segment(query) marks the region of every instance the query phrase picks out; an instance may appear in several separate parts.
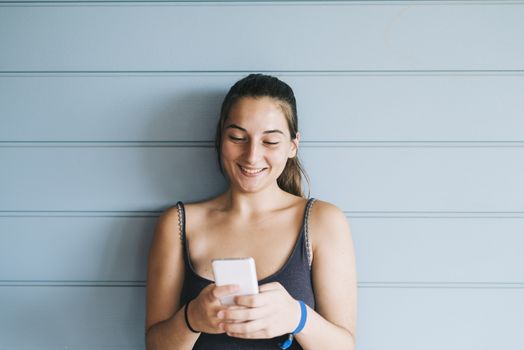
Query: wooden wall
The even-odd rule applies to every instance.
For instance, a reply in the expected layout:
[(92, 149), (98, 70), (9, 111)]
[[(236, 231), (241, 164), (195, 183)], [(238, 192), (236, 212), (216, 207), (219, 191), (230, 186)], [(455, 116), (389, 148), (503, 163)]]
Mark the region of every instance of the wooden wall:
[(295, 89), (303, 140), (300, 154), (312, 179), (311, 196), (333, 202), (346, 212), (355, 240), (359, 281), (358, 348), (363, 350), (524, 349), (524, 305), (524, 125), (524, 1), (223, 1), (150, 2), (122, 1), (0, 1), (0, 349), (144, 349), (146, 258), (158, 213), (180, 200), (193, 201), (219, 193), (226, 185), (217, 170), (212, 140), (220, 103), (231, 84), (252, 71), (278, 75)]

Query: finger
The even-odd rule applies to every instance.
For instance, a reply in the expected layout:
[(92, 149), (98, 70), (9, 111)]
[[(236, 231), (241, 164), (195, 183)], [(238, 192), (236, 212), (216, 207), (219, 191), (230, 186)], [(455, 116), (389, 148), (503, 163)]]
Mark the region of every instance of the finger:
[(259, 292), (265, 292), (273, 290), (281, 289), (284, 287), (278, 282), (273, 282), (265, 284), (259, 286)]
[(249, 333), (236, 333), (228, 332), (227, 335), (231, 337), (233, 337), (245, 339), (265, 339), (274, 338), (268, 334), (264, 329), (260, 331)]
[(244, 306), (250, 308), (261, 307), (267, 304), (266, 300), (267, 296), (263, 294), (256, 294), (254, 295), (236, 296), (234, 300), (236, 305)]
[(211, 294), (215, 299), (232, 294), (237, 291), (239, 290), (239, 285), (232, 284), (228, 284), (230, 285), (216, 286), (214, 287), (211, 293)]
[(231, 305), (221, 305), (216, 311), (216, 317), (221, 320), (225, 320), (227, 322), (229, 321), (234, 322), (231, 320), (226, 320), (225, 316), (225, 312), (228, 310), (238, 310), (249, 309), (243, 306)]
[(246, 308), (242, 307), (240, 308), (231, 308), (218, 312), (217, 316), (229, 322), (242, 322), (256, 320), (267, 316), (269, 312), (268, 308), (261, 307), (255, 308)]
[(226, 323), (241, 323), (245, 321), (242, 321), (228, 320), (223, 320), (225, 324)]
[(226, 305), (220, 309), (223, 310), (241, 310), (248, 309), (248, 308), (244, 306), (234, 305)]
[(266, 322), (262, 320), (255, 320), (246, 322), (238, 323), (224, 323), (224, 329), (228, 334), (232, 334), (241, 335), (245, 336), (252, 333), (260, 332), (266, 328)]

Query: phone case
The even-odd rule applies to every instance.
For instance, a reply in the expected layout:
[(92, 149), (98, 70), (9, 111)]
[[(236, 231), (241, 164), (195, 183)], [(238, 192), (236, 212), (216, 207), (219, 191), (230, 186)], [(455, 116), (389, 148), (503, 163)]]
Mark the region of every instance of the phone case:
[(212, 267), (216, 285), (221, 286), (229, 284), (238, 284), (241, 288), (233, 294), (223, 297), (220, 300), (223, 305), (234, 305), (233, 297), (239, 295), (245, 295), (258, 294), (258, 283), (256, 273), (255, 260), (251, 257), (246, 258), (220, 259), (214, 259), (212, 262)]

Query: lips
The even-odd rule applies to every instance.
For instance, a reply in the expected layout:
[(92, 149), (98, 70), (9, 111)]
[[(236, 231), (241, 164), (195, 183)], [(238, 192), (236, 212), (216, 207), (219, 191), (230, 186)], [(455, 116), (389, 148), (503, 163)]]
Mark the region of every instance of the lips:
[(242, 173), (248, 176), (255, 176), (261, 173), (268, 168), (249, 168), (238, 165), (238, 166)]

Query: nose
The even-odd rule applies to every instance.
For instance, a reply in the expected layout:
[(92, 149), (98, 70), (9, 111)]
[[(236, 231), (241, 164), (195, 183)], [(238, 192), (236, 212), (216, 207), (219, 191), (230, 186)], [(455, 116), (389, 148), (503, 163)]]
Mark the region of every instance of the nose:
[(244, 155), (245, 161), (249, 163), (250, 164), (256, 164), (260, 157), (261, 156), (261, 152), (260, 145), (253, 141), (250, 141), (245, 144), (246, 145)]

